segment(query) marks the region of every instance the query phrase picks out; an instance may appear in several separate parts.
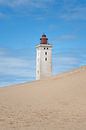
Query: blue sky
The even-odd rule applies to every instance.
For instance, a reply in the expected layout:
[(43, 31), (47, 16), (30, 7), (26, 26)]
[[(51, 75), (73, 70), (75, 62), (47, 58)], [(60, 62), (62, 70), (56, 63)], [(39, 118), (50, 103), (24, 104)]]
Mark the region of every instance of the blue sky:
[(0, 0), (0, 86), (10, 85), (10, 84), (26, 82), (30, 81), (35, 80), (35, 48), (36, 44), (39, 44), (40, 36), (41, 38), (42, 33), (45, 33), (49, 39), (49, 44), (50, 42), (53, 46), (53, 75), (76, 68), (83, 65), (86, 65), (86, 0)]

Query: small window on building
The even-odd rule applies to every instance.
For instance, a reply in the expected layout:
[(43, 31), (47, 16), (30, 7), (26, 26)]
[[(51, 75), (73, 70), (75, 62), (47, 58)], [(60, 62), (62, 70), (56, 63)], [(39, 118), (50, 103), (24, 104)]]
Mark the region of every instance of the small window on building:
[(44, 47), (44, 49), (45, 49), (45, 48)]
[(48, 48), (47, 49), (48, 51)]
[(47, 55), (47, 52), (45, 52), (45, 55)]
[(47, 61), (47, 58), (45, 58), (45, 61)]

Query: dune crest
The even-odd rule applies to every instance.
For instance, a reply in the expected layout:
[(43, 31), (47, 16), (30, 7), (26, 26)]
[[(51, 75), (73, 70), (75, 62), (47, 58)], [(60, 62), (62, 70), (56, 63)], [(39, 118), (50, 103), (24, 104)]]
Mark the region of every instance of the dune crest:
[(27, 83), (18, 85), (14, 85), (13, 87), (0, 88), (0, 130), (86, 130), (86, 66), (82, 67), (80, 67), (80, 68), (67, 73), (61, 74), (45, 80), (35, 81), (31, 83)]

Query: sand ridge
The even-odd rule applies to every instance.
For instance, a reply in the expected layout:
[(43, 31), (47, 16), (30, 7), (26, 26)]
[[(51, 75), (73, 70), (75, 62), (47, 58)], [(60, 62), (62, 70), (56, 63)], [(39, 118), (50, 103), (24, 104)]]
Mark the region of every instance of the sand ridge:
[(70, 72), (58, 75), (48, 79), (39, 81), (35, 81), (31, 83), (27, 83), (23, 84), (10, 86), (11, 87), (0, 88), (0, 130), (70, 130), (86, 130), (86, 67), (81, 67), (81, 68), (74, 70)]

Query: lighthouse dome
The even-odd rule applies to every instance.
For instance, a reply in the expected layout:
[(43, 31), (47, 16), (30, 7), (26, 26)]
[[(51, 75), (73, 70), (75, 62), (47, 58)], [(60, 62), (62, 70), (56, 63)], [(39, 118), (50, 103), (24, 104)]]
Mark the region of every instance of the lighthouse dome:
[(42, 37), (46, 37), (45, 33), (44, 35), (43, 33)]

